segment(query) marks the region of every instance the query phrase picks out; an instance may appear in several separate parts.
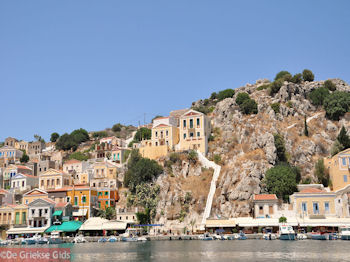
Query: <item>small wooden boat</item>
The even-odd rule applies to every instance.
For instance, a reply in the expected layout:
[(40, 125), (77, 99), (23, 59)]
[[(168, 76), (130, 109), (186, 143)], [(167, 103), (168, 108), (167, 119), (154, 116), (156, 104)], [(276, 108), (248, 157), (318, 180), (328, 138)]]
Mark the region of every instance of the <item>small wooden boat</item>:
[(108, 242), (117, 242), (117, 238), (114, 236), (110, 236), (108, 240)]
[(282, 224), (282, 225), (279, 226), (279, 239), (282, 240), (295, 240), (295, 231), (294, 231), (292, 226)]

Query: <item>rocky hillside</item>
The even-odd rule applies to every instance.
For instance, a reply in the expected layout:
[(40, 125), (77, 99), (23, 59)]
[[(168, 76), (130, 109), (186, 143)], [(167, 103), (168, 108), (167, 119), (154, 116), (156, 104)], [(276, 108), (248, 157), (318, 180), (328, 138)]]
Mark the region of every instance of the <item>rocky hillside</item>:
[[(233, 97), (227, 98), (219, 102), (208, 99), (197, 101), (191, 107), (205, 109), (212, 121), (213, 129), (213, 136), (210, 143), (208, 158), (219, 162), (222, 167), (212, 207), (211, 216), (233, 217), (238, 216), (246, 216), (251, 214), (251, 206), (252, 195), (263, 192), (262, 181), (267, 170), (276, 164), (277, 158), (274, 135), (279, 133), (284, 139), (289, 163), (300, 168), (302, 179), (309, 177), (312, 182), (316, 182), (314, 175), (314, 165), (319, 158), (328, 156), (332, 146), (340, 129), (343, 125), (350, 131), (350, 117), (347, 113), (337, 121), (333, 121), (326, 118), (324, 108), (314, 106), (308, 98), (311, 91), (324, 86), (324, 81), (318, 81), (294, 83), (285, 81), (276, 94), (270, 95), (266, 86), (270, 84), (269, 80), (263, 79), (236, 89)], [(173, 166), (171, 172), (167, 172), (156, 180), (161, 187), (160, 201), (158, 207), (158, 215), (157, 220), (163, 223), (179, 222), (183, 221), (184, 204), (186, 207), (185, 226), (194, 218), (199, 218), (204, 207), (212, 175), (204, 175), (199, 166), (192, 166), (187, 161), (182, 161)], [(236, 97), (243, 92), (248, 93), (251, 99), (256, 101), (258, 114), (243, 114), (236, 102)], [(337, 91), (350, 92), (350, 86), (340, 79), (332, 79)], [(304, 126), (305, 116), (306, 116), (309, 135), (304, 136)], [(185, 200), (187, 191), (194, 194), (188, 204)], [(278, 110), (270, 105), (279, 103)]]
[[(277, 93), (271, 96), (266, 89), (258, 88), (269, 83), (269, 80), (259, 80), (254, 84), (249, 84), (237, 89), (234, 96), (217, 103), (211, 117), (214, 128), (217, 134), (211, 143), (209, 157), (220, 154), (223, 167), (218, 184), (212, 210), (212, 215), (221, 215), (227, 217), (248, 215), (251, 210), (251, 204), (252, 194), (258, 193), (262, 191), (261, 183), (266, 171), (276, 163), (276, 151), (273, 134), (279, 133), (283, 136), (289, 162), (301, 169), (302, 178), (309, 177), (315, 182), (313, 174), (315, 162), (321, 157), (328, 156), (332, 145), (342, 125), (348, 129), (350, 125), (349, 118), (347, 114), (338, 121), (328, 120), (325, 116), (325, 111), (320, 107), (316, 107), (309, 102), (308, 96), (311, 91), (324, 85), (324, 81), (304, 82), (297, 84), (285, 81)], [(253, 100), (254, 98), (258, 105), (258, 114), (246, 115), (241, 113), (235, 101), (237, 96), (241, 92), (247, 92)], [(350, 92), (350, 86), (338, 79), (331, 79), (338, 91)], [(310, 136), (304, 136), (304, 116), (307, 116), (307, 124)], [(274, 111), (270, 105), (279, 102), (279, 113)]]

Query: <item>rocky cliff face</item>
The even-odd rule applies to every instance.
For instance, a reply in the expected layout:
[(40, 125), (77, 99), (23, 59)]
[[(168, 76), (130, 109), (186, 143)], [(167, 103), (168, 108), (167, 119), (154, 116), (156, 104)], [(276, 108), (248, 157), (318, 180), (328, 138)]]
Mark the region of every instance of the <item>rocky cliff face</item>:
[[(349, 129), (350, 123), (347, 115), (339, 121), (331, 121), (325, 118), (325, 112), (320, 108), (313, 106), (307, 98), (309, 93), (316, 88), (323, 86), (323, 81), (305, 82), (298, 84), (285, 82), (279, 91), (274, 96), (270, 96), (265, 89), (258, 91), (258, 87), (268, 83), (268, 80), (259, 80), (254, 84), (249, 84), (236, 90), (235, 96), (217, 103), (211, 117), (214, 128), (217, 134), (215, 139), (210, 145), (209, 157), (213, 157), (215, 153), (221, 155), (223, 167), (218, 184), (211, 214), (229, 217), (240, 215), (244, 216), (250, 214), (252, 195), (262, 191), (261, 183), (266, 171), (276, 163), (276, 149), (274, 143), (274, 134), (278, 133), (283, 136), (290, 163), (301, 168), (302, 177), (308, 176), (314, 179), (313, 174), (315, 161), (321, 157), (328, 156), (331, 147), (342, 125)], [(255, 115), (243, 115), (235, 102), (236, 97), (239, 92), (246, 92), (257, 102), (259, 113)], [(350, 92), (350, 86), (338, 79), (331, 80), (336, 84), (337, 90)], [(308, 124), (309, 136), (304, 136), (304, 118), (306, 114)], [(280, 103), (280, 113), (276, 113), (271, 107), (271, 103)]]

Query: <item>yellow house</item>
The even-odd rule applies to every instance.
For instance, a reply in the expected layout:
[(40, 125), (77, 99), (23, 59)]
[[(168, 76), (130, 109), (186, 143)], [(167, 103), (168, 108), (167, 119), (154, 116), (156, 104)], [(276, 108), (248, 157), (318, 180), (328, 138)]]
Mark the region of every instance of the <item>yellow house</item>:
[(179, 146), (178, 150), (182, 151), (185, 150), (199, 150), (201, 153), (206, 154), (208, 150), (208, 141), (210, 134), (211, 130), (211, 126), (209, 118), (204, 114), (200, 112), (190, 109), (180, 117), (180, 122), (179, 120), (180, 125), (179, 130), (180, 128), (180, 139)]
[(27, 217), (28, 205), (19, 204), (17, 205), (9, 205), (1, 207), (0, 208), (0, 224), (6, 226), (13, 226), (26, 225), (27, 223)]
[(117, 177), (117, 166), (111, 164), (107, 162), (96, 162), (94, 165), (94, 178), (103, 178), (116, 179)]
[(326, 158), (324, 158), (324, 164), (326, 168), (329, 172), (330, 178), (332, 182), (333, 190), (336, 191), (345, 187), (350, 184), (350, 149), (343, 150), (345, 151), (340, 152), (332, 157)]
[(22, 203), (26, 205), (27, 205), (33, 201), (37, 199), (46, 198), (48, 198), (48, 193), (46, 191), (36, 188), (34, 189), (33, 189), (24, 194), (23, 193)]
[(332, 192), (328, 192), (322, 189), (309, 187), (304, 189), (299, 192), (295, 192), (294, 194), (290, 196), (290, 201), (293, 205), (293, 209), (299, 218), (319, 218), (334, 217), (337, 215), (336, 208), (336, 203), (337, 197), (336, 193)]
[(64, 189), (67, 191), (67, 197), (66, 201), (72, 205), (73, 207), (73, 211), (72, 215), (74, 219), (79, 220), (83, 220), (90, 217), (91, 215), (92, 209), (97, 207), (98, 203), (97, 189), (93, 188), (88, 187), (90, 186), (80, 185), (75, 185), (77, 186), (68, 187)]
[(155, 119), (154, 119), (151, 136), (150, 140), (141, 141), (141, 146), (139, 150), (141, 155), (144, 157), (152, 159), (156, 159), (160, 157), (166, 156), (169, 151), (175, 151), (175, 147), (179, 142), (179, 130), (177, 126), (177, 120), (173, 117), (160, 117)]
[(58, 189), (72, 184), (73, 180), (72, 176), (69, 174), (64, 173), (61, 171), (53, 169), (50, 169), (45, 172), (39, 175), (39, 188), (43, 190), (49, 190)]

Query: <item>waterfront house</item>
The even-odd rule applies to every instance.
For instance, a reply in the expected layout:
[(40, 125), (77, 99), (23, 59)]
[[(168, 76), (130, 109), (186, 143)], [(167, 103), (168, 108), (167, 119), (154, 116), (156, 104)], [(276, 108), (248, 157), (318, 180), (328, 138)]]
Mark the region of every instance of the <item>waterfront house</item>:
[(72, 215), (74, 219), (82, 221), (90, 217), (93, 210), (97, 208), (98, 204), (97, 190), (94, 188), (90, 188), (90, 186), (82, 185), (75, 185), (65, 188), (67, 192), (66, 202), (71, 203), (72, 207), (73, 207), (73, 211)]
[(190, 109), (180, 117), (179, 121), (180, 125), (179, 129), (180, 131), (180, 137), (179, 146), (178, 150), (182, 151), (185, 150), (199, 150), (201, 153), (206, 154), (208, 150), (208, 140), (211, 133), (211, 128), (210, 119), (204, 114), (200, 112)]
[(59, 170), (51, 169), (48, 170), (40, 175), (39, 176), (39, 188), (43, 190), (49, 190), (62, 188), (71, 185), (73, 181), (73, 179), (71, 175), (63, 172)]
[(24, 194), (23, 195), (22, 203), (27, 205), (34, 201), (34, 200), (44, 198), (48, 198), (48, 193), (46, 191), (36, 188), (29, 191)]
[(346, 149), (346, 150), (340, 152), (332, 157), (324, 158), (324, 164), (329, 173), (330, 179), (332, 182), (332, 187), (334, 191), (336, 191), (345, 187), (350, 184), (350, 149)]
[(97, 193), (98, 195), (98, 208), (104, 210), (108, 207), (112, 207), (115, 208), (116, 203), (119, 199), (118, 191), (116, 189), (105, 187), (107, 188), (102, 188), (98, 189)]
[(279, 215), (278, 214), (278, 200), (276, 195), (274, 194), (255, 194), (254, 196), (253, 194), (254, 213), (254, 217), (257, 218), (274, 218)]
[(34, 188), (38, 187), (38, 177), (32, 175), (17, 173), (11, 180), (11, 189), (15, 191), (16, 192), (22, 192), (30, 190)]
[(8, 228), (10, 227), (14, 227), (23, 226), (27, 224), (27, 213), (28, 207), (27, 205), (19, 204), (14, 205), (10, 204), (10, 205), (1, 206), (0, 209), (0, 224)]
[(54, 201), (47, 198), (41, 198), (35, 200), (28, 204), (28, 225), (35, 228), (38, 227), (47, 227), (51, 225), (52, 217), (55, 204), (55, 202)]

